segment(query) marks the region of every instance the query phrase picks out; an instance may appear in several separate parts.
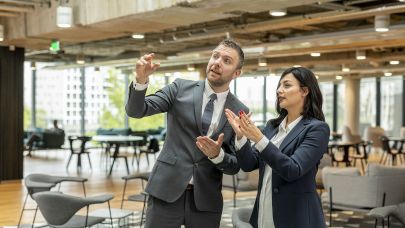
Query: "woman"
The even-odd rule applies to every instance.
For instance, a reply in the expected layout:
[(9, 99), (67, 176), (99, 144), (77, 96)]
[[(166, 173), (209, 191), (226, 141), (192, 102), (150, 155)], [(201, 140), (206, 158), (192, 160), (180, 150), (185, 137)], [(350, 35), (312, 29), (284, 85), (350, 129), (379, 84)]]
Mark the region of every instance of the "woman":
[[(322, 96), (316, 78), (310, 70), (302, 67), (287, 69), (282, 75), (277, 88), (277, 107), (278, 117), (269, 121), (262, 133), (251, 121), (250, 116), (242, 112), (238, 116), (230, 110), (226, 110), (227, 119), (236, 133), (236, 145), (238, 162), (244, 171), (249, 172), (259, 168), (259, 188), (254, 207), (250, 220), (253, 227), (264, 228), (317, 228), (326, 227), (320, 199), (316, 191), (316, 185), (315, 178), (319, 162), (327, 148), (330, 131), (328, 126), (324, 121), (324, 116), (322, 110)], [(252, 148), (250, 141), (256, 143)]]

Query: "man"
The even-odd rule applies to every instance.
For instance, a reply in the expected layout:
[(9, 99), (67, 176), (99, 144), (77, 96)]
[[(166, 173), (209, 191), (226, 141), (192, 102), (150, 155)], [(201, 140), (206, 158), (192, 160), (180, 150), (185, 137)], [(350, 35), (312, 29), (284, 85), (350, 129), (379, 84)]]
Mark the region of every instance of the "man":
[(223, 204), (223, 200), (221, 192), (222, 182), (222, 174), (236, 174), (240, 169), (236, 159), (234, 145), (234, 133), (225, 116), (224, 107), (237, 112), (242, 110), (248, 112), (247, 108), (233, 95), (229, 91), (229, 83), (240, 75), (244, 60), (244, 55), (241, 49), (234, 41), (224, 40), (214, 49), (206, 69), (207, 80), (201, 81), (192, 81), (179, 79), (150, 96), (145, 97), (146, 90), (149, 77), (160, 65), (152, 62), (154, 53), (145, 55), (137, 62), (134, 82), (130, 85), (129, 97), (126, 107), (127, 116), (138, 118), (164, 112), (167, 112), (167, 130), (165, 143), (150, 176), (146, 190), (149, 196), (145, 227), (150, 228), (162, 227), (169, 228), (177, 228), (183, 225), (187, 227), (219, 227)]

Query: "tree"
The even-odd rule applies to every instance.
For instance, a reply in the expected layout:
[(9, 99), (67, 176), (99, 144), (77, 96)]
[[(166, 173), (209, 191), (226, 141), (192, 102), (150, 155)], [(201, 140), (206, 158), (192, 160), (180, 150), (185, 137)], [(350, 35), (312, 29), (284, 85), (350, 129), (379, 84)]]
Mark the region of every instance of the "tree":
[[(101, 114), (100, 125), (104, 128), (122, 128), (125, 126), (124, 122), (126, 113), (125, 112), (125, 85), (124, 78), (118, 76), (117, 70), (110, 70), (109, 77), (106, 83), (110, 85), (107, 89), (108, 96), (110, 101), (110, 105), (108, 107), (104, 107), (102, 116)], [(163, 127), (164, 123), (164, 114), (160, 114), (140, 119), (134, 119), (130, 118), (129, 125), (131, 129), (135, 131), (151, 129)], [(158, 89), (158, 86), (157, 86), (152, 83), (148, 86), (147, 94), (155, 93)]]

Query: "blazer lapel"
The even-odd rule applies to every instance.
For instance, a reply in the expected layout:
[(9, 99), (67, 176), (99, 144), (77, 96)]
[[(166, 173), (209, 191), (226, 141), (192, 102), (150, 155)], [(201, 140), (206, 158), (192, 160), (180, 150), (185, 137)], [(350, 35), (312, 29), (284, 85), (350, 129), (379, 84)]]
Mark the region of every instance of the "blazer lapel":
[(201, 136), (202, 134), (201, 118), (202, 106), (203, 97), (204, 85), (204, 81), (199, 81), (195, 87), (193, 92), (194, 102), (194, 111), (196, 122), (197, 125)]
[(306, 126), (310, 121), (309, 119), (302, 119), (291, 131), (283, 141), (280, 146), (279, 148), (281, 152), (291, 141), (292, 141), (304, 130)]

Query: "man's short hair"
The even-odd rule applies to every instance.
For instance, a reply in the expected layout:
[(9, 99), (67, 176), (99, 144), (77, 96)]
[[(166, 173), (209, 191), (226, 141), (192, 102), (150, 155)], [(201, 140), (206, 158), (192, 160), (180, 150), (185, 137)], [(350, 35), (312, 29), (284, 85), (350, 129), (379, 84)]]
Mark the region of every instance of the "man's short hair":
[(238, 43), (230, 39), (226, 39), (222, 41), (221, 41), (218, 46), (222, 45), (226, 47), (232, 48), (232, 49), (236, 50), (239, 56), (239, 62), (237, 68), (238, 69), (242, 69), (244, 62), (244, 53), (242, 49)]

